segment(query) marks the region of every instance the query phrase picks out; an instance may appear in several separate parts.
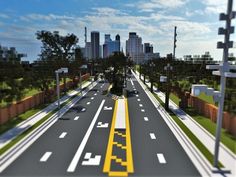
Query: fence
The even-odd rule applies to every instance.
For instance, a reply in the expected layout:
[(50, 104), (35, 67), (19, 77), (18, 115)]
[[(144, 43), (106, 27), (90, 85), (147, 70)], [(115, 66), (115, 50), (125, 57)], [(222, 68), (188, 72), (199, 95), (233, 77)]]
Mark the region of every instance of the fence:
[[(27, 111), (28, 110), (40, 105), (41, 104), (43, 104), (45, 100), (45, 92), (41, 92), (39, 93), (29, 97), (25, 98), (24, 99), (12, 104), (2, 108), (0, 108), (0, 125), (1, 125), (5, 123), (11, 119)], [(74, 84), (73, 81), (69, 81), (66, 84), (67, 88), (72, 88)], [(88, 74), (83, 75), (81, 78), (82, 81), (87, 80), (90, 76), (90, 74), (86, 73)], [(56, 94), (56, 88), (53, 88), (49, 90), (50, 94), (52, 95)], [(78, 78), (74, 80), (75, 84), (79, 82), (79, 79)], [(64, 84), (61, 84), (60, 87), (61, 91), (64, 87)]]
[[(218, 107), (217, 107), (214, 105), (208, 103), (200, 99), (199, 98), (192, 95), (191, 94), (188, 100), (188, 104), (192, 107), (200, 114), (208, 118), (213, 122), (216, 122), (217, 119)], [(222, 126), (225, 129), (230, 133), (235, 136), (236, 136), (236, 115), (231, 114), (227, 112), (224, 112)]]

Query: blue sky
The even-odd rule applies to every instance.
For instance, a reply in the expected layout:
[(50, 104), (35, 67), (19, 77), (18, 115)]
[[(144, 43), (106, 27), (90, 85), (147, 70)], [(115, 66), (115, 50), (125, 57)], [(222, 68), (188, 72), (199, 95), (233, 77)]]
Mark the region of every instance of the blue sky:
[[(149, 42), (153, 44), (155, 52), (160, 52), (161, 56), (165, 55), (172, 52), (173, 44), (173, 32), (174, 26), (178, 26), (177, 46), (176, 53), (177, 57), (182, 57), (186, 54), (202, 54), (208, 50), (216, 60), (222, 60), (222, 50), (216, 48), (217, 41), (224, 40), (222, 36), (217, 35), (217, 31), (219, 27), (224, 27), (225, 23), (218, 20), (220, 12), (226, 12), (227, 0), (68, 0), (64, 1), (60, 0), (1, 0), (0, 3), (1, 10), (0, 15), (0, 44), (4, 46), (15, 46), (19, 52), (27, 53), (28, 57), (23, 60), (35, 60), (40, 52), (41, 43), (36, 39), (35, 35), (36, 31), (43, 30), (47, 30), (51, 31), (56, 30), (62, 34), (73, 33), (79, 37), (79, 46), (84, 47), (84, 27), (87, 26), (88, 32), (96, 30), (100, 31), (100, 35), (101, 43), (103, 43), (105, 33), (110, 33), (113, 39), (116, 34), (120, 34), (123, 47), (125, 51), (125, 41), (128, 37), (130, 31), (138, 32), (136, 33), (143, 38), (143, 42)], [(230, 39), (236, 41), (236, 36), (234, 33)], [(229, 51), (236, 55), (235, 48)], [(234, 10), (236, 10), (236, 2), (234, 2)], [(232, 26), (236, 24), (234, 19)], [(87, 38), (90, 39), (89, 33)]]

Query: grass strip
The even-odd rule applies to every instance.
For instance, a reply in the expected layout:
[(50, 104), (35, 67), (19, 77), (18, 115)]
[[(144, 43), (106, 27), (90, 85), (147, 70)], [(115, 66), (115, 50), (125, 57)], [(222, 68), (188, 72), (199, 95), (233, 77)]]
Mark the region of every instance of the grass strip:
[[(184, 125), (184, 124), (172, 111), (168, 111), (168, 112), (171, 117), (178, 125), (184, 132), (192, 142), (200, 151), (206, 158), (210, 163), (211, 164), (213, 165), (213, 160), (214, 156), (213, 155), (199, 139), (191, 132), (191, 130), (187, 129), (189, 128)], [(153, 94), (158, 101), (159, 101), (162, 106), (164, 106), (164, 102), (162, 102), (162, 100), (155, 94)], [(220, 164), (219, 162), (220, 167), (224, 167), (221, 162)]]

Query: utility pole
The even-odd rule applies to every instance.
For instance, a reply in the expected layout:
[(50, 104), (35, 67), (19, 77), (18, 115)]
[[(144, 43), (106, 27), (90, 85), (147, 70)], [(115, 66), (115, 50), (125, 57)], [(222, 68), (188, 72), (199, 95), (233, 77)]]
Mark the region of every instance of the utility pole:
[(174, 40), (173, 53), (173, 60), (175, 60), (175, 53), (177, 38), (176, 40), (177, 34), (176, 30), (177, 32), (177, 28), (175, 25), (174, 30)]
[(171, 80), (171, 70), (174, 68), (170, 65), (172, 58), (172, 54), (168, 54), (167, 57), (167, 66), (164, 67), (164, 70), (166, 70), (167, 77), (166, 86), (165, 103), (165, 109), (168, 110), (169, 110), (169, 98), (170, 92), (171, 82), (170, 84)]
[(220, 20), (225, 20), (226, 22), (225, 28), (219, 28), (218, 33), (220, 35), (224, 35), (224, 42), (218, 42), (217, 44), (217, 48), (222, 49), (223, 49), (223, 60), (221, 64), (219, 65), (209, 65), (208, 64), (207, 69), (217, 69), (220, 71), (213, 71), (213, 75), (217, 75), (220, 76), (220, 90), (219, 103), (217, 119), (216, 137), (215, 142), (214, 162), (214, 166), (219, 169), (218, 159), (219, 155), (219, 151), (221, 132), (222, 125), (223, 113), (225, 95), (226, 77), (236, 78), (236, 73), (231, 73), (230, 70), (232, 69), (236, 69), (236, 65), (229, 65), (228, 60), (229, 48), (233, 48), (233, 41), (230, 41), (230, 34), (234, 33), (234, 28), (231, 24), (231, 20), (235, 18), (236, 14), (236, 11), (232, 11), (233, 4), (233, 0), (228, 0), (227, 14), (223, 13), (220, 14)]

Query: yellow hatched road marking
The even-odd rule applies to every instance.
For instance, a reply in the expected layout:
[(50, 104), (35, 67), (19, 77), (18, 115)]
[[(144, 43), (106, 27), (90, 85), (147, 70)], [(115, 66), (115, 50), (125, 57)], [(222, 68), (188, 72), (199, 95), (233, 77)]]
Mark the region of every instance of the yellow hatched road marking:
[(132, 173), (134, 172), (133, 161), (132, 152), (131, 139), (130, 130), (129, 117), (128, 106), (127, 102), (127, 98), (125, 98), (126, 114), (126, 143), (127, 149), (126, 154), (128, 166), (127, 167), (127, 171), (128, 173)]
[[(125, 113), (126, 129), (125, 134), (122, 133), (118, 131), (115, 131), (115, 125), (117, 109), (118, 102), (116, 99), (113, 115), (111, 128), (109, 138), (104, 165), (103, 170), (104, 173), (108, 173), (109, 176), (128, 176), (128, 173), (132, 173), (134, 172), (133, 161), (132, 153), (131, 138), (130, 131), (129, 116), (127, 100), (125, 97)], [(120, 148), (124, 150), (126, 150), (126, 161), (122, 161), (122, 159), (112, 155), (113, 147), (113, 145), (115, 145)], [(115, 160), (116, 163), (120, 163), (122, 166), (126, 166), (127, 171), (112, 171), (110, 170), (111, 166), (111, 161), (114, 160)], [(116, 134), (126, 139), (126, 146), (124, 146), (114, 141), (114, 135)]]

